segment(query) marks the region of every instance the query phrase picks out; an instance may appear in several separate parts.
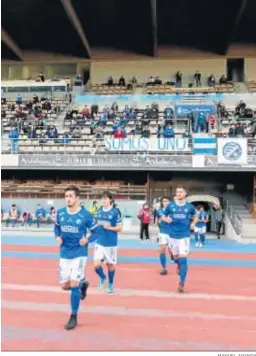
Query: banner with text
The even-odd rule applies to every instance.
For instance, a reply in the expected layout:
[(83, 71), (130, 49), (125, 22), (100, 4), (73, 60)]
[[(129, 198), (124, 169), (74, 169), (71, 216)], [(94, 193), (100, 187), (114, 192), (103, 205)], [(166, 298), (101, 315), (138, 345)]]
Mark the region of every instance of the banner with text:
[(149, 151), (160, 152), (188, 152), (192, 150), (189, 146), (189, 140), (186, 138), (176, 137), (178, 138), (166, 138), (154, 139), (140, 138), (112, 139), (104, 140), (107, 151), (112, 151), (110, 152), (119, 151), (139, 152), (141, 151), (145, 152)]
[(218, 141), (218, 163), (221, 164), (232, 165), (236, 165), (247, 164), (247, 148), (248, 140), (245, 138), (219, 138)]

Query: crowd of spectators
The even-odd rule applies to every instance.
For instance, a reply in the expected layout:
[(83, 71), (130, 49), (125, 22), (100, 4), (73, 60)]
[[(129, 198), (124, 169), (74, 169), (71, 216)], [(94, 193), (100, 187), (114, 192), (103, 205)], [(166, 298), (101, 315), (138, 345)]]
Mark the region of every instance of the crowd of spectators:
[[(146, 86), (159, 85), (166, 84), (172, 86), (176, 86), (176, 88), (181, 88), (183, 85), (183, 74), (179, 69), (174, 75), (173, 80), (168, 81), (164, 82), (162, 80), (159, 76), (150, 76), (146, 82)], [(102, 84), (109, 87), (118, 86), (123, 87), (127, 87), (127, 89), (131, 89), (138, 85), (144, 84), (143, 83), (139, 83), (135, 76), (128, 80), (125, 79), (123, 75), (116, 81), (114, 80), (112, 76), (109, 77), (106, 83)], [(200, 87), (202, 86), (202, 74), (198, 69), (193, 76), (193, 81), (188, 84), (188, 87), (192, 88), (193, 86)], [(206, 80), (206, 77), (204, 81), (209, 87), (213, 87), (217, 84), (216, 77), (212, 73)], [(218, 83), (219, 85), (232, 84), (232, 82), (228, 81), (227, 77), (224, 74), (219, 78)]]

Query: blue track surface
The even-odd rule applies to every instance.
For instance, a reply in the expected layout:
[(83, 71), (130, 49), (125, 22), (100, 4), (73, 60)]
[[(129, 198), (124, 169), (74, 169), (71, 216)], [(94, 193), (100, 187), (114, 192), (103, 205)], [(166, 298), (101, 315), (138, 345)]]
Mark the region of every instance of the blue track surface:
[[(208, 266), (237, 267), (243, 267), (256, 268), (256, 256), (255, 261), (237, 260), (225, 260), (224, 256), (216, 255), (216, 259), (210, 259), (204, 258), (204, 252), (224, 252), (233, 253), (237, 252), (245, 255), (245, 260), (247, 253), (256, 253), (256, 244), (240, 244), (234, 241), (220, 240), (208, 240), (205, 247), (199, 250), (195, 248), (195, 244), (192, 239), (191, 250), (196, 250), (202, 252), (202, 258), (189, 258), (189, 265)], [(56, 246), (54, 237), (50, 236), (39, 236), (35, 234), (35, 236), (14, 236), (2, 235), (1, 243), (10, 245), (17, 246), (16, 251), (2, 251), (2, 257), (38, 259), (58, 259), (59, 255), (56, 253), (37, 252), (23, 251), (19, 251), (19, 245), (38, 246), (40, 251), (40, 246)], [(152, 250), (157, 251), (158, 247), (156, 242), (149, 243), (137, 241), (137, 240), (120, 239), (119, 244), (120, 249)], [(152, 264), (159, 264), (159, 259), (156, 252), (156, 256), (119, 256), (119, 261), (125, 263)], [(91, 260), (91, 255), (88, 259)]]

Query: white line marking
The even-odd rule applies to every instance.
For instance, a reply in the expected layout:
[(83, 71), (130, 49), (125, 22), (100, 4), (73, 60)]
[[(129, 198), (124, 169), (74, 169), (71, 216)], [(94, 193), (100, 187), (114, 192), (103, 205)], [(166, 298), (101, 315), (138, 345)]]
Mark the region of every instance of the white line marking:
[[(135, 296), (152, 297), (163, 298), (186, 299), (216, 300), (220, 300), (245, 301), (251, 301), (256, 302), (256, 296), (227, 295), (217, 294), (211, 294), (189, 293), (181, 294), (172, 292), (168, 292), (155, 290), (147, 290), (125, 289), (116, 289), (116, 293), (112, 295), (117, 297), (121, 296), (126, 297)], [(3, 283), (2, 286), (2, 290), (14, 290), (29, 291), (42, 292), (67, 293), (61, 290), (60, 287), (55, 286), (37, 285), (30, 285), (8, 284)], [(99, 291), (95, 288), (89, 288), (88, 294), (97, 295), (102, 295), (102, 291)]]
[[(232, 315), (216, 314), (206, 314), (195, 312), (178, 312), (170, 310), (145, 309), (139, 308), (110, 307), (104, 306), (98, 305), (100, 306), (91, 306), (81, 307), (81, 312), (85, 312), (90, 314), (111, 315), (125, 316), (138, 317), (147, 317), (170, 318), (176, 317), (177, 318), (197, 319), (212, 320), (228, 320), (251, 321), (256, 321), (256, 316), (237, 315), (231, 316)], [(10, 301), (2, 300), (2, 308), (14, 310), (44, 311), (49, 312), (68, 312), (70, 308), (69, 305), (57, 303), (46, 303), (28, 302)]]

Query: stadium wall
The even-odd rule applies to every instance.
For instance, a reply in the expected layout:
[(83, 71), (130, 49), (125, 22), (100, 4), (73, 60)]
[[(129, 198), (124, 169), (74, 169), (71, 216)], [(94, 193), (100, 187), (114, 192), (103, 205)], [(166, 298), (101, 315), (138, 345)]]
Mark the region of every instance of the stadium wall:
[(246, 80), (256, 80), (256, 58), (245, 58), (245, 76)]
[(179, 70), (182, 72), (184, 77), (191, 77), (192, 80), (196, 70), (200, 70), (203, 76), (207, 77), (211, 74), (214, 74), (217, 78), (226, 73), (226, 61), (225, 57), (220, 59), (180, 59), (164, 60), (158, 59), (123, 61), (92, 61), (91, 66), (91, 77), (93, 85), (106, 82), (108, 77), (111, 76), (116, 80), (122, 75), (126, 78), (130, 78), (135, 75), (139, 83), (140, 82), (146, 82), (150, 76), (159, 76), (164, 81), (173, 80), (175, 73)]
[(238, 242), (241, 242), (241, 235), (238, 235), (235, 230), (227, 214), (225, 214), (225, 235), (228, 236), (229, 239), (234, 240)]

